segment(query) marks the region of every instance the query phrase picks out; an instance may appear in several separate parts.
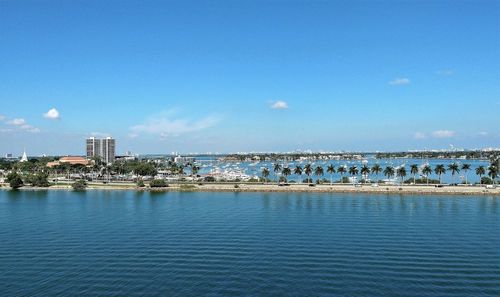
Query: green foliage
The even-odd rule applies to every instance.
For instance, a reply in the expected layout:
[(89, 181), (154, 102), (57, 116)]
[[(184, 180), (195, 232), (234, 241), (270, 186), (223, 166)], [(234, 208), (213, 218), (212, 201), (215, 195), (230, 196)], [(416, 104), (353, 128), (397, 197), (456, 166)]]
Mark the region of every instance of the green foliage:
[(73, 190), (78, 191), (84, 191), (86, 189), (87, 185), (86, 181), (84, 180), (77, 180), (71, 185), (73, 189)]
[(137, 187), (145, 187), (145, 184), (143, 180), (141, 179), (139, 179), (136, 184)]
[[(430, 184), (439, 184), (439, 180), (432, 179), (428, 179), (424, 177), (420, 178), (415, 179), (415, 184), (427, 184), (427, 181)], [(413, 178), (411, 178), (404, 181), (405, 184), (410, 184), (414, 182)]]
[(240, 188), (241, 187), (237, 184), (235, 184), (234, 187), (236, 189)]
[(195, 185), (187, 184), (182, 184), (184, 185), (180, 185), (180, 190), (183, 191), (191, 191), (195, 190), (196, 186)]
[(493, 180), (490, 177), (484, 176), (481, 179), (481, 184), (493, 184)]
[(157, 188), (168, 187), (168, 185), (165, 180), (161, 179), (155, 179), (150, 182), (150, 187), (153, 188)]
[(204, 179), (205, 182), (214, 182), (216, 181), (215, 177), (211, 176), (206, 176)]
[(30, 174), (26, 175), (24, 180), (26, 184), (31, 184), (31, 186), (38, 187), (49, 187), (50, 185), (50, 183), (48, 181), (48, 174), (46, 173), (41, 172), (34, 174)]
[(6, 176), (6, 180), (9, 184), (12, 189), (17, 189), (23, 186), (24, 184), (22, 179), (20, 175), (15, 172), (11, 172)]
[(157, 173), (157, 171), (153, 164), (141, 162), (141, 163), (136, 164), (136, 165), (133, 170), (135, 174), (142, 176), (155, 176)]

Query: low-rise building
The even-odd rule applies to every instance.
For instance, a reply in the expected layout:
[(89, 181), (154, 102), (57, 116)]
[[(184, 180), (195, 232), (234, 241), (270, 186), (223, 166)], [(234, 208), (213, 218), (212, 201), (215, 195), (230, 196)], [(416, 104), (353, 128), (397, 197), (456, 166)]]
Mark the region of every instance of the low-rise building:
[(86, 166), (90, 164), (90, 162), (88, 159), (78, 156), (67, 156), (61, 158), (57, 161), (49, 162), (47, 163), (47, 167), (52, 167), (60, 165), (66, 163), (66, 164), (75, 165), (79, 164), (82, 165)]

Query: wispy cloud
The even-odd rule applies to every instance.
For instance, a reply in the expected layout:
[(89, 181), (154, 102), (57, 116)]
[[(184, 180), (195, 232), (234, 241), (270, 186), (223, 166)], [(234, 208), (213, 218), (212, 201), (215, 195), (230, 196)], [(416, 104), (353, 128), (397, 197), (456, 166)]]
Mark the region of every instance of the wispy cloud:
[(425, 139), (426, 137), (425, 133), (420, 132), (416, 132), (414, 135), (414, 139), (421, 140), (421, 139)]
[(7, 124), (14, 126), (20, 129), (21, 130), (32, 133), (36, 133), (40, 132), (40, 129), (32, 126), (27, 123), (25, 119), (21, 118), (15, 118), (13, 119), (8, 121)]
[(395, 78), (395, 79), (390, 81), (389, 84), (392, 85), (406, 85), (411, 83), (410, 79), (406, 78)]
[(60, 119), (60, 115), (59, 111), (55, 108), (52, 108), (47, 111), (47, 112), (43, 114), (43, 117), (47, 119), (54, 120)]
[(484, 137), (489, 135), (489, 133), (485, 131), (482, 131), (478, 133), (479, 136), (483, 136)]
[(5, 116), (0, 114), (0, 121), (6, 120), (5, 119), (6, 117)]
[(443, 69), (445, 70), (440, 70), (436, 71), (436, 74), (443, 76), (449, 76), (454, 74), (454, 71), (449, 69)]
[(22, 118), (15, 118), (13, 119), (8, 121), (7, 124), (17, 126), (21, 126), (26, 124), (26, 121)]
[(97, 138), (101, 137), (100, 138), (112, 136), (111, 135), (110, 133), (102, 132), (89, 132), (90, 136), (95, 137), (99, 137)]
[(432, 131), (432, 136), (436, 138), (451, 138), (455, 136), (457, 134), (453, 131), (447, 130), (438, 130), (433, 132)]
[(187, 118), (179, 116), (177, 111), (170, 110), (150, 117), (144, 123), (133, 126), (130, 129), (129, 137), (134, 138), (142, 134), (156, 135), (162, 138), (179, 136), (191, 132), (203, 130), (211, 127), (217, 124), (220, 120), (220, 118), (215, 116), (208, 116), (198, 119)]
[(285, 101), (279, 100), (278, 101), (272, 102), (270, 106), (271, 109), (288, 109), (288, 105)]

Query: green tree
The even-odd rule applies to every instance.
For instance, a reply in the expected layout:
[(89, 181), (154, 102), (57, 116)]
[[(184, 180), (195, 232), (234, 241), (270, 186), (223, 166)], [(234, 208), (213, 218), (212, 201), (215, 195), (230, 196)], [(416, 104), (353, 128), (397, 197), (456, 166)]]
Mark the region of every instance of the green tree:
[(265, 168), (262, 169), (262, 175), (264, 179), (265, 183), (267, 181), (270, 173), (269, 169), (265, 167)]
[(81, 179), (76, 181), (71, 185), (73, 189), (73, 190), (78, 191), (84, 191), (86, 189), (87, 185), (86, 181)]
[(389, 180), (390, 179), (394, 176), (395, 172), (394, 168), (392, 166), (388, 166), (384, 169), (383, 173), (385, 177), (386, 176)]
[(138, 163), (133, 170), (136, 175), (143, 176), (153, 176), (157, 175), (157, 171), (154, 165), (150, 163), (142, 162), (140, 163)]
[(317, 176), (317, 182), (319, 185), (320, 178), (324, 173), (324, 171), (323, 167), (319, 166), (317, 166), (314, 171), (316, 176)]
[(12, 189), (17, 189), (23, 186), (24, 185), (23, 181), (21, 177), (18, 173), (14, 172), (10, 172), (6, 177), (6, 180), (9, 184)]
[(306, 164), (304, 168), (304, 172), (307, 176), (308, 182), (310, 182), (311, 178), (310, 180), (310, 176), (312, 173), (312, 165), (310, 164)]
[(401, 178), (401, 184), (405, 183), (404, 182), (404, 178), (406, 175), (407, 174), (406, 169), (404, 166), (401, 166), (397, 168), (396, 172), (397, 176)]
[(150, 183), (150, 187), (153, 188), (159, 188), (168, 187), (168, 186), (165, 180), (163, 179), (153, 179)]
[(333, 174), (335, 173), (335, 169), (334, 165), (331, 164), (327, 166), (327, 171), (330, 175), (330, 184), (333, 184)]
[(341, 176), (341, 183), (343, 183), (343, 175), (347, 172), (346, 167), (345, 165), (341, 165), (337, 170), (337, 174), (338, 172)]
[(303, 170), (301, 166), (297, 165), (294, 169), (294, 175), (295, 173), (298, 177), (298, 182), (299, 184), (301, 180), (301, 176), (303, 172)]
[[(276, 176), (277, 176), (280, 171), (281, 171), (282, 167), (279, 163), (275, 163), (273, 166), (273, 170)], [(278, 184), (279, 183), (279, 179), (277, 179)]]
[(446, 169), (444, 165), (443, 164), (440, 164), (436, 165), (436, 166), (434, 170), (435, 172), (439, 177), (439, 183), (442, 184), (442, 175), (446, 173)]
[(282, 175), (284, 176), (285, 182), (287, 182), (287, 178), (291, 173), (291, 169), (288, 167), (284, 167), (282, 171)]
[(191, 170), (191, 172), (193, 176), (197, 176), (199, 169), (200, 168), (195, 165), (192, 165)]
[(377, 183), (378, 181), (378, 176), (381, 171), (382, 173), (382, 169), (380, 165), (379, 164), (375, 164), (371, 169), (371, 171), (376, 175)]
[(361, 175), (363, 176), (365, 180), (369, 177), (370, 172), (370, 168), (366, 165), (363, 165), (360, 171)]
[(416, 164), (411, 164), (410, 167), (410, 172), (413, 176), (413, 184), (416, 184), (416, 175), (418, 174), (419, 170), (418, 165)]
[(359, 172), (358, 167), (354, 165), (355, 166), (351, 166), (348, 171), (352, 178), (353, 183), (354, 182), (354, 178)]
[(468, 171), (470, 170), (471, 166), (470, 164), (464, 163), (461, 168), (464, 172), (465, 176), (465, 183), (467, 186), (468, 182)]
[(498, 168), (496, 166), (492, 165), (491, 164), (488, 168), (488, 176), (493, 180), (493, 184), (497, 183), (496, 182), (496, 178), (498, 177)]
[(452, 177), (452, 183), (455, 183), (455, 174), (459, 173), (460, 172), (460, 168), (458, 164), (457, 163), (453, 163), (448, 165), (448, 170), (451, 171)]
[(485, 173), (486, 175), (486, 171), (484, 166), (478, 166), (475, 171), (476, 173), (476, 175), (478, 175), (480, 179), (480, 184), (482, 184), (482, 177)]
[(431, 173), (432, 175), (432, 170), (431, 166), (427, 164), (423, 167), (422, 172), (426, 177), (427, 186), (428, 184), (429, 186), (429, 177)]

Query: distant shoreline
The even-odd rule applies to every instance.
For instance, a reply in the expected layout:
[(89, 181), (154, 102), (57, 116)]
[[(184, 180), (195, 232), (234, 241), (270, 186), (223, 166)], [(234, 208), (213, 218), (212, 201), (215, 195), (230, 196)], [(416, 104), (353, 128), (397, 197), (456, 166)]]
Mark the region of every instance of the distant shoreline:
[[(268, 193), (272, 192), (293, 193), (330, 193), (395, 194), (399, 195), (404, 194), (412, 195), (416, 194), (427, 195), (457, 195), (461, 196), (468, 195), (500, 195), (500, 188), (488, 189), (484, 186), (448, 186), (438, 187), (423, 185), (407, 185), (403, 186), (393, 185), (382, 185), (375, 187), (368, 185), (355, 186), (351, 184), (316, 185), (312, 187), (306, 184), (293, 184), (286, 186), (279, 186), (276, 184), (260, 184), (238, 183), (225, 184), (219, 183), (205, 183), (201, 185), (197, 184), (171, 184), (167, 187), (163, 188), (159, 188), (137, 187), (133, 184), (91, 184), (86, 188), (89, 190), (124, 191), (122, 190), (135, 191), (166, 192), (172, 191), (183, 192), (257, 192)], [(18, 190), (72, 190), (71, 185), (55, 185), (47, 188), (41, 188), (26, 186)], [(5, 183), (0, 189), (6, 190), (10, 189)]]

